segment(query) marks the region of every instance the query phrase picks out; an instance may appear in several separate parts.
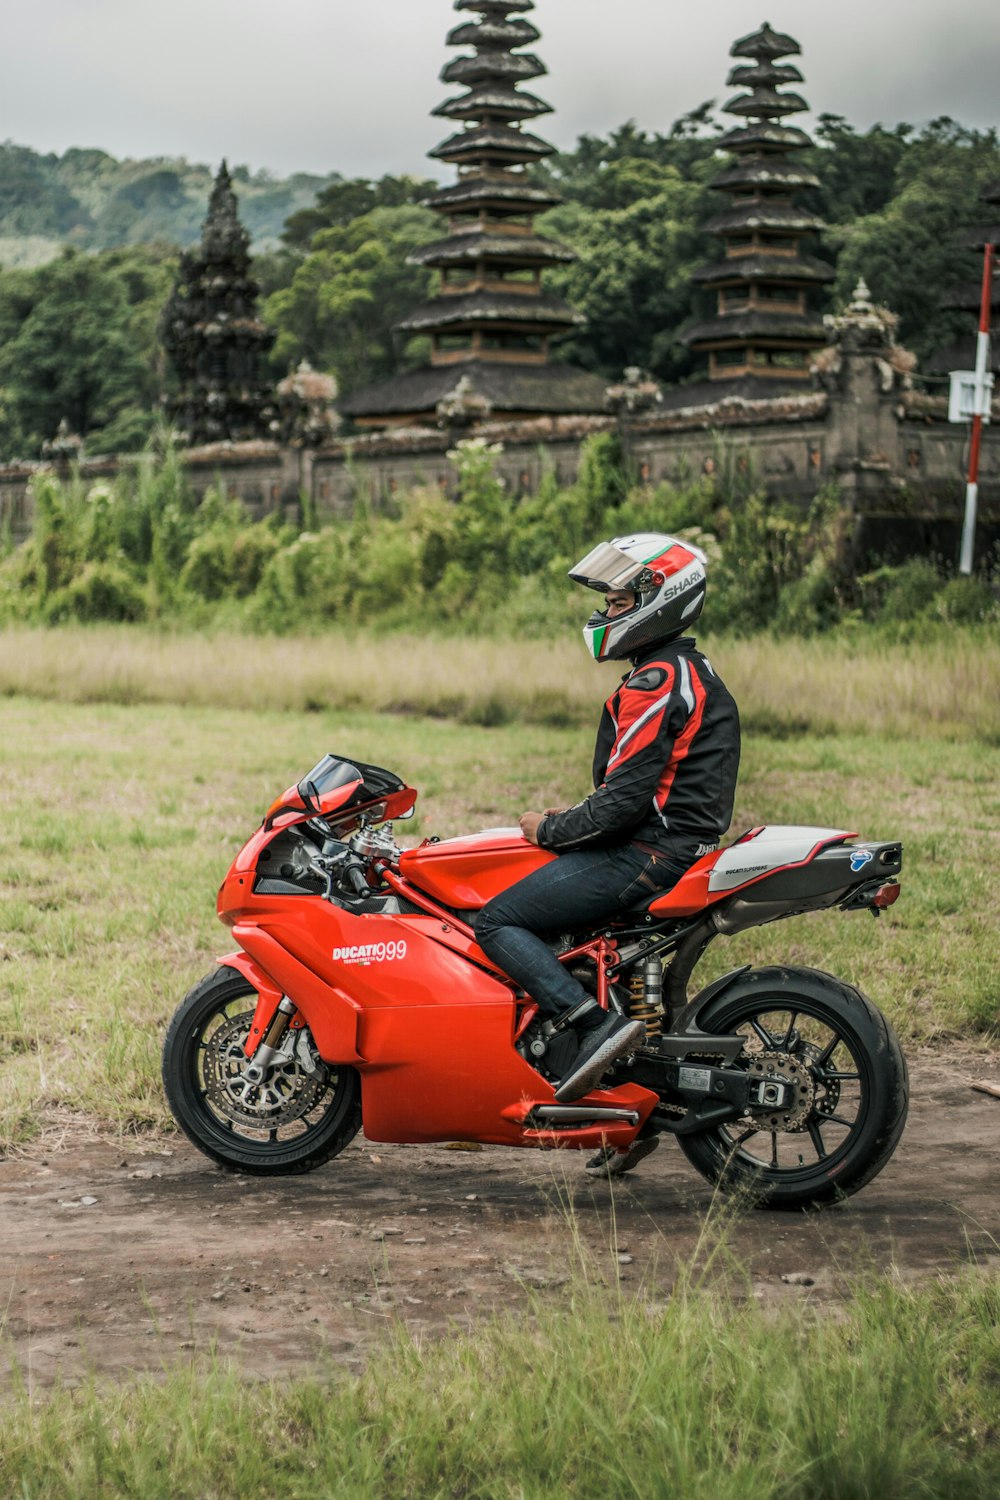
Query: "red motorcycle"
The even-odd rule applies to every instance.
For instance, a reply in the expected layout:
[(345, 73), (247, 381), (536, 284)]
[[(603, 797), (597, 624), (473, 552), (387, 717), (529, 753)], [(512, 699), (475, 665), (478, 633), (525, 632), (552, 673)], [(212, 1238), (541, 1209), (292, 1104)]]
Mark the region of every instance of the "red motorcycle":
[(802, 827), (758, 827), (694, 864), (673, 889), (598, 931), (568, 932), (557, 938), (560, 957), (599, 1001), (644, 1021), (646, 1039), (585, 1097), (564, 1105), (553, 1096), (577, 1045), (571, 1030), (559, 1030), (478, 947), (472, 923), (486, 901), (555, 856), (527, 842), (517, 829), (496, 829), (401, 850), (390, 821), (410, 815), (418, 793), (380, 767), (329, 755), (274, 803), (222, 882), (217, 910), (239, 946), (182, 1001), (165, 1037), (163, 1077), (172, 1112), (191, 1142), (224, 1167), (246, 1173), (287, 1174), (313, 1170), (339, 1153), (360, 1129), (375, 1142), (473, 1141), (505, 1145), (605, 1150), (610, 1162), (658, 1134), (671, 1133), (698, 1172), (725, 1189), (745, 1187), (770, 1207), (818, 1206), (859, 1190), (886, 1165), (902, 1133), (908, 1104), (908, 1072), (888, 1020), (855, 988), (824, 972), (800, 967), (737, 968), (688, 998), (690, 974), (712, 939), (800, 913), (830, 908), (879, 914), (899, 894), (900, 843), (852, 843), (849, 831)]

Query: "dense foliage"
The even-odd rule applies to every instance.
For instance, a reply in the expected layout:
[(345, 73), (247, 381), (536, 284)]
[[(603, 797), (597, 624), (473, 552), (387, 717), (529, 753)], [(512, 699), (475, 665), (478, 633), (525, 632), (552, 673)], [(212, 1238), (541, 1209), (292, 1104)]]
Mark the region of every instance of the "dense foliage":
[(111, 484), (39, 476), (34, 485), (36, 520), (32, 537), (0, 562), (0, 622), (129, 621), (226, 625), (281, 632), (343, 624), (383, 629), (407, 625), (467, 632), (471, 618), (481, 632), (543, 635), (579, 623), (580, 593), (566, 581), (567, 568), (600, 536), (635, 529), (677, 531), (698, 541), (710, 553), (712, 580), (707, 623), (740, 634), (763, 628), (808, 635), (850, 621), (881, 621), (897, 627), (999, 618), (995, 594), (988, 580), (943, 579), (930, 559), (856, 576), (846, 555), (845, 514), (834, 493), (821, 495), (808, 514), (766, 500), (752, 473), (721, 449), (714, 474), (682, 488), (629, 486), (615, 438), (589, 439), (576, 485), (561, 490), (550, 473), (535, 496), (513, 501), (493, 469), (494, 450), (479, 439), (462, 444), (450, 455), (454, 474), (452, 494), (419, 489), (376, 508), (366, 501), (361, 474), (354, 517), (319, 527), (307, 507), (297, 526), (276, 515), (255, 524), (240, 503), (213, 489), (198, 503), (175, 453), (146, 454)]
[(164, 361), (157, 334), (159, 313), (175, 274), (175, 262), (168, 252), (136, 248), (89, 255), (67, 248), (53, 261), (36, 270), (0, 271), (0, 455), (37, 457), (43, 442), (53, 436), (64, 419), (73, 432), (87, 436), (89, 451), (111, 453), (142, 448), (152, 428), (155, 409), (165, 381)]
[[(184, 247), (197, 240), (213, 180), (213, 169), (178, 158), (119, 160), (101, 150), (72, 148), (59, 157), (7, 142), (0, 146), (0, 262), (6, 265), (30, 265), (53, 256), (63, 242), (91, 250), (155, 243)], [(285, 180), (238, 165), (231, 170), (240, 190), (243, 219), (255, 242), (277, 242), (288, 217), (308, 207), (315, 194), (340, 178), (298, 173)]]
[[(681, 339), (685, 326), (711, 312), (711, 299), (691, 280), (692, 269), (722, 252), (702, 226), (721, 205), (709, 184), (719, 170), (718, 141), (724, 127), (707, 103), (680, 118), (665, 134), (649, 134), (630, 122), (603, 138), (586, 136), (541, 168), (565, 199), (538, 222), (542, 230), (574, 245), (580, 259), (549, 274), (549, 284), (569, 298), (589, 320), (561, 346), (561, 357), (616, 380), (626, 365), (640, 365), (668, 383), (692, 378), (700, 367)], [(277, 378), (302, 359), (336, 374), (345, 393), (422, 360), (427, 342), (402, 338), (393, 328), (405, 311), (424, 300), (434, 279), (425, 268), (406, 263), (409, 251), (441, 234), (439, 219), (421, 204), (432, 183), (389, 175), (376, 180), (296, 177), (282, 183), (239, 167), (233, 172), (243, 219), (256, 241), (263, 313), (276, 331), (271, 373)], [(988, 215), (980, 194), (1000, 176), (1000, 142), (995, 131), (974, 131), (944, 117), (918, 130), (907, 124), (857, 131), (842, 117), (825, 115), (803, 160), (821, 182), (801, 198), (829, 227), (811, 250), (837, 266), (833, 287), (814, 296), (817, 310), (845, 301), (862, 274), (877, 300), (900, 314), (899, 339), (922, 359), (974, 325), (970, 314), (941, 308), (942, 297), (954, 283), (978, 281), (977, 252), (957, 249), (956, 236)], [(0, 273), (0, 341), (6, 348), (0, 377), (0, 457), (32, 457), (64, 416), (95, 450), (139, 444), (165, 380), (153, 333), (168, 288), (169, 251), (135, 248)], [(0, 149), (0, 263), (12, 264), (10, 235), (45, 235), (49, 255), (57, 238), (87, 247), (150, 242), (191, 243), (203, 217), (210, 187), (209, 171), (174, 162), (119, 163), (97, 151), (72, 151), (57, 159), (9, 145)], [(67, 358), (55, 369), (52, 348), (60, 326), (69, 332)]]

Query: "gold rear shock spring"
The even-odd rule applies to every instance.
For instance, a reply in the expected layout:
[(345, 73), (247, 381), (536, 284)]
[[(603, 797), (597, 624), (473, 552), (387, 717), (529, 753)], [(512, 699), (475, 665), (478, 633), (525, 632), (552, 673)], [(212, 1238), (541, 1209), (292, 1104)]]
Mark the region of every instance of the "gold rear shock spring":
[[(629, 979), (629, 1015), (631, 1019), (640, 1020), (645, 1024), (647, 1038), (661, 1035), (663, 1018), (659, 998), (662, 988), (662, 968), (657, 958), (633, 969)], [(650, 972), (653, 964), (656, 968), (656, 974)]]

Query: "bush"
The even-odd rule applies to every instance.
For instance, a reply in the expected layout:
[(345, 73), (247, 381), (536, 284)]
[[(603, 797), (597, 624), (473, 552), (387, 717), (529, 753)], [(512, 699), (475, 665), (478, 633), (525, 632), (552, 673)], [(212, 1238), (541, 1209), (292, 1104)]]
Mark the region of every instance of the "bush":
[(854, 577), (849, 568), (849, 516), (835, 492), (822, 493), (808, 511), (768, 498), (751, 471), (720, 447), (714, 471), (681, 484), (627, 489), (617, 437), (605, 433), (584, 443), (578, 481), (562, 489), (549, 471), (535, 495), (515, 501), (494, 469), (498, 449), (479, 439), (459, 443), (449, 456), (456, 476), (451, 498), (435, 486), (402, 494), (390, 512), (374, 514), (359, 500), (353, 517), (295, 534), (277, 513), (258, 523), (218, 484), (198, 500), (187, 481), (182, 461), (158, 432), (149, 450), (107, 483), (41, 476), (35, 486), (37, 525), (27, 544), (0, 556), (0, 620), (167, 618), (280, 632), (319, 628), (332, 620), (377, 630), (419, 626), (542, 636), (581, 624), (588, 603), (567, 577), (568, 568), (603, 538), (639, 531), (664, 531), (690, 540), (707, 551), (711, 567), (705, 626), (745, 635), (764, 629), (809, 636), (842, 623), (876, 623), (894, 635), (998, 620), (997, 590), (983, 579), (942, 578), (933, 563), (923, 558)]
[(975, 624), (997, 619), (1000, 609), (995, 591), (986, 580), (974, 577), (961, 576), (950, 579), (940, 590), (934, 602), (934, 613), (947, 622), (957, 624)]
[(137, 622), (147, 619), (147, 605), (144, 592), (122, 563), (109, 560), (87, 562), (71, 583), (50, 595), (45, 604), (44, 616), (47, 623), (80, 622)]

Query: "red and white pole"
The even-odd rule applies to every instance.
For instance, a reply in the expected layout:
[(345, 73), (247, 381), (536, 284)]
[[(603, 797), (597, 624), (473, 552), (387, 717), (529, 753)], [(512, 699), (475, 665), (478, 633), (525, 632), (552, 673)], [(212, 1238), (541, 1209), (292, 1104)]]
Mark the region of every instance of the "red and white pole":
[(962, 574), (970, 575), (972, 571), (978, 490), (978, 474), (983, 418), (988, 413), (992, 384), (987, 378), (990, 368), (991, 279), (994, 248), (992, 244), (986, 244), (984, 254), (980, 316), (977, 344), (975, 375), (975, 411), (973, 416), (968, 476), (959, 568)]

